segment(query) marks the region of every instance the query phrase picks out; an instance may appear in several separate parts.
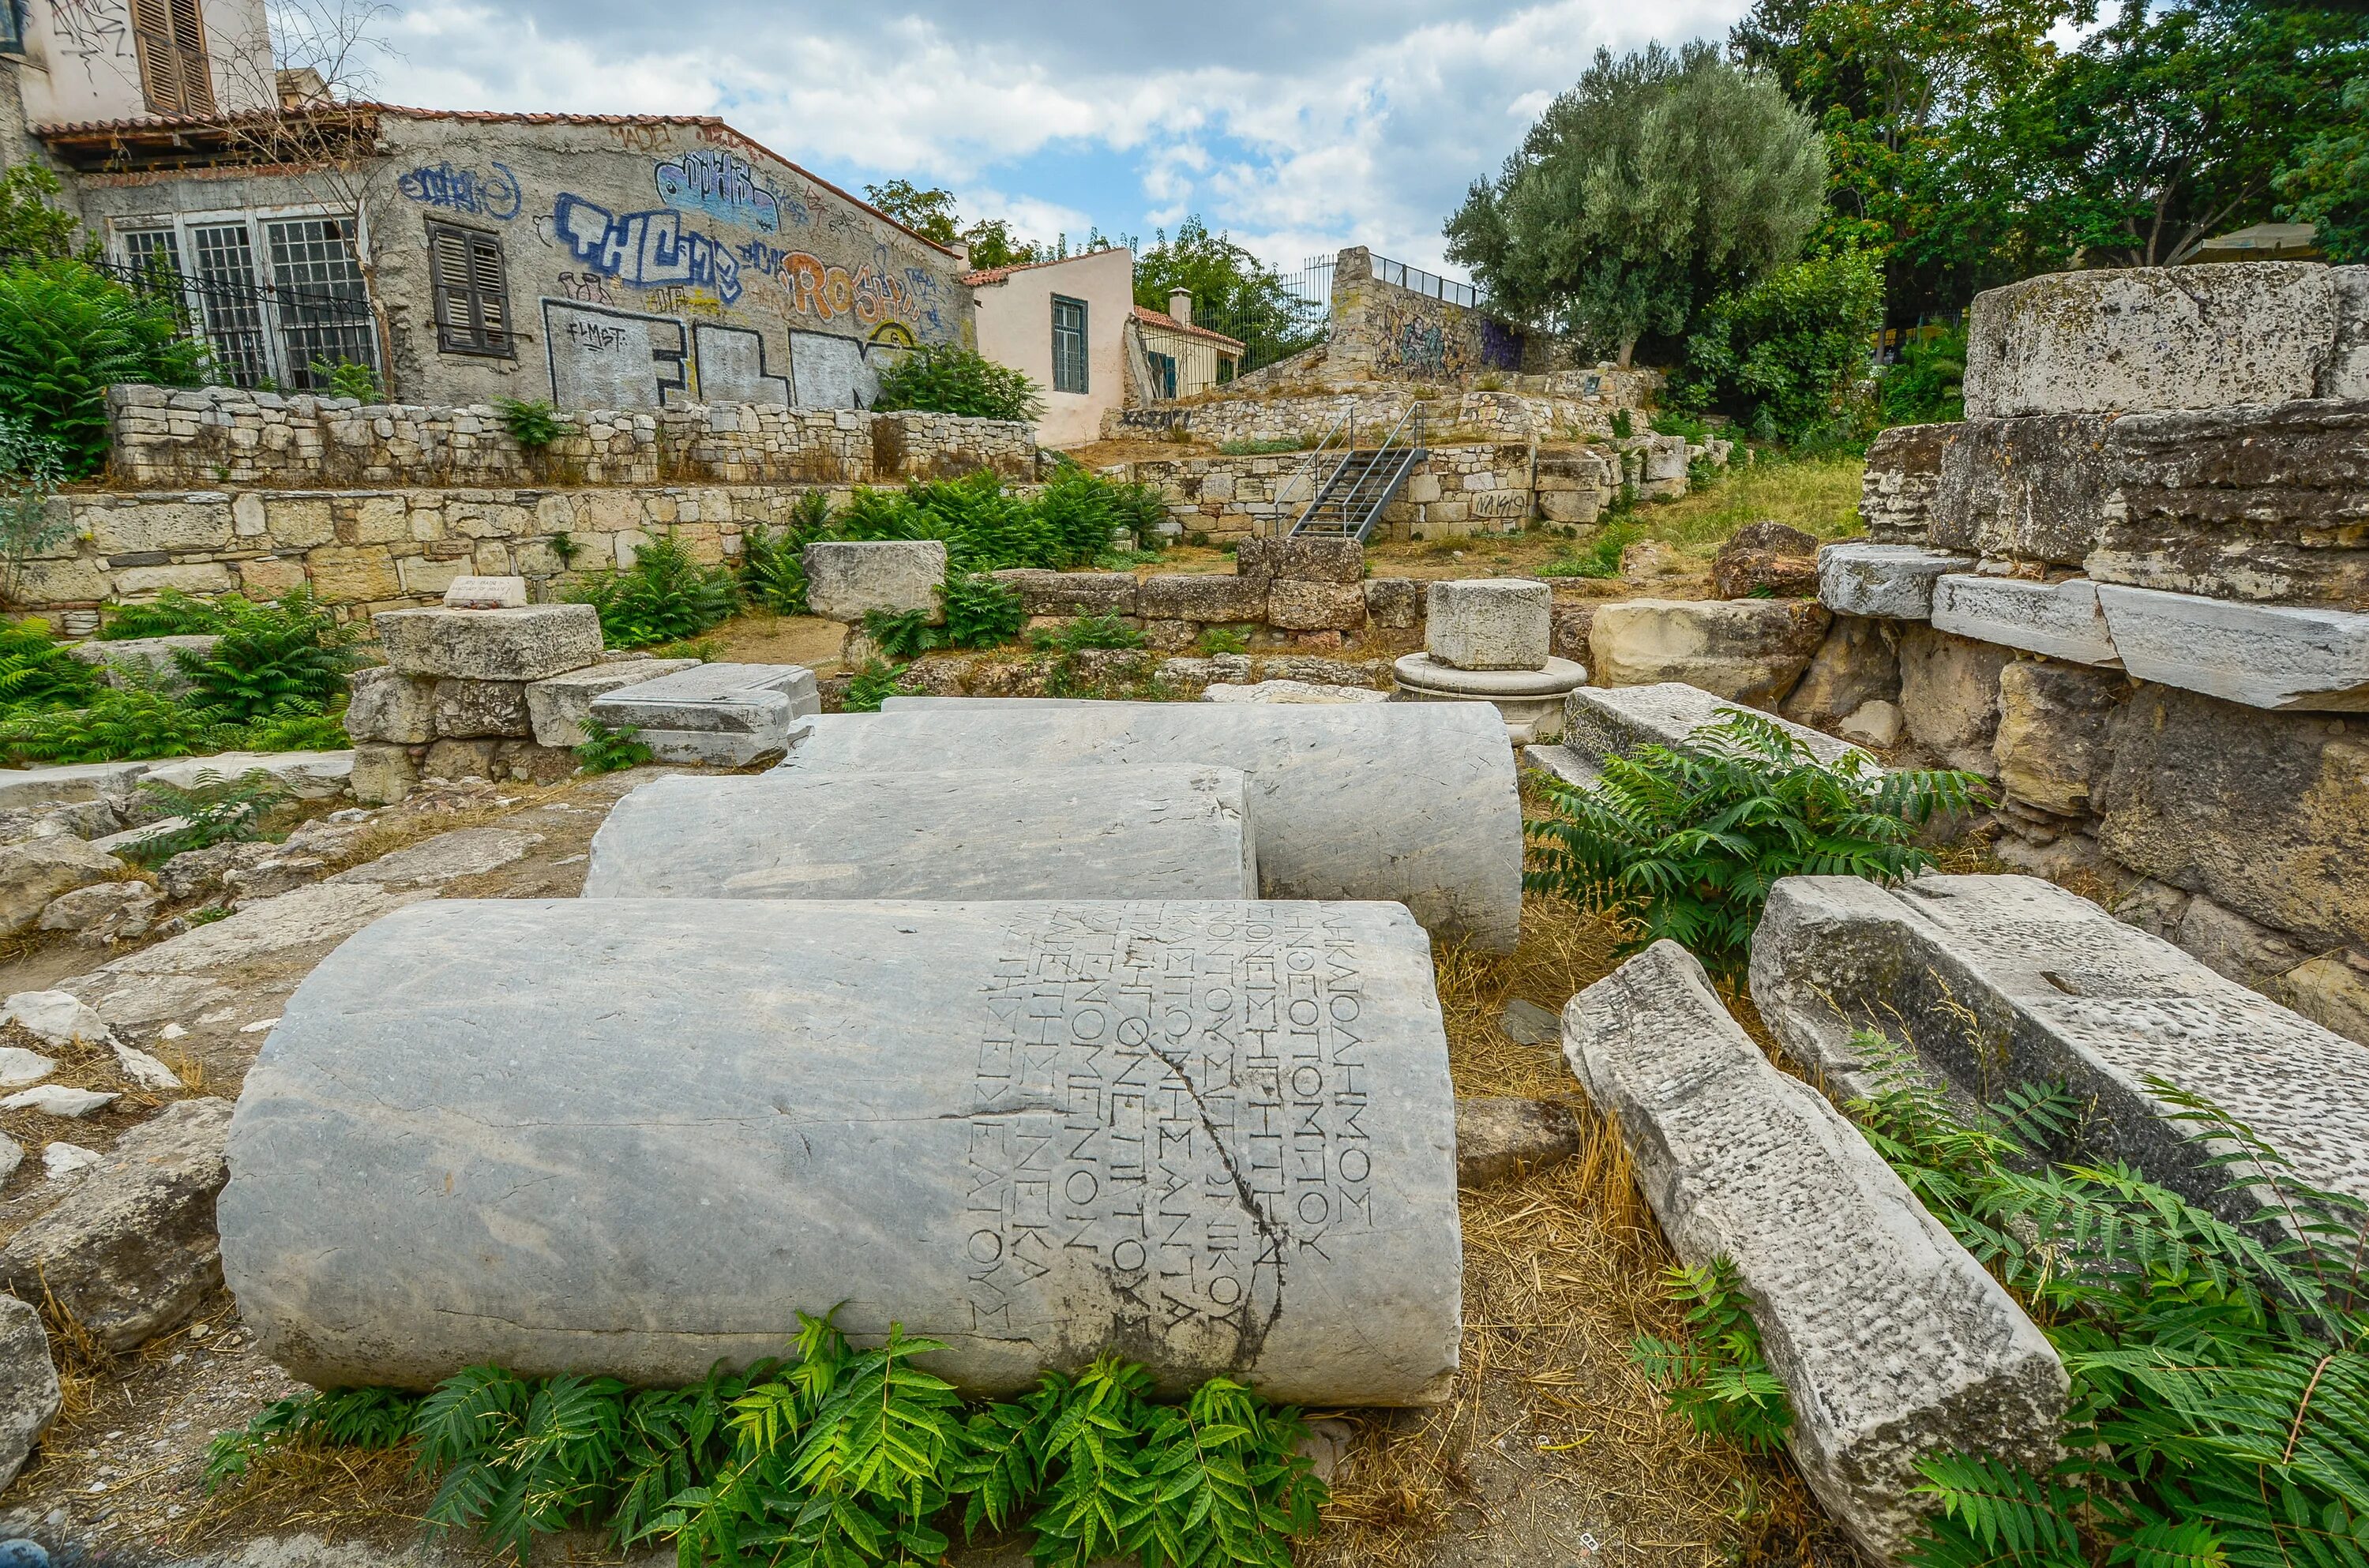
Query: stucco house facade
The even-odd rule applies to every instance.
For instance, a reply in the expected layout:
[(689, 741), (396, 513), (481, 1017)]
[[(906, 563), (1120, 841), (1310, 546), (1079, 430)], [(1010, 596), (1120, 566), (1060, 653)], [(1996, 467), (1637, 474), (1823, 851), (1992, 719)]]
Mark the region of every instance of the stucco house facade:
[(1098, 441), (1104, 413), (1139, 402), (1140, 368), (1130, 365), (1134, 258), (1129, 249), (1111, 248), (1049, 261), (971, 272), (962, 280), (974, 292), (978, 352), (1029, 375), (1043, 390), (1045, 411), (1036, 431), (1041, 446), (1073, 446)]
[[(76, 211), (118, 266), (176, 276), (228, 380), (291, 388), (320, 385), (325, 365), (367, 362), (404, 402), (453, 404), (514, 397), (577, 407), (647, 408), (701, 402), (868, 407), (881, 367), (914, 346), (976, 341), (963, 253), (926, 239), (711, 116), (508, 114), (441, 111), (329, 99), (316, 85), (272, 77), (260, 0), (16, 0), (29, 17), (17, 87), (27, 134), (67, 180)], [(166, 52), (146, 46), (78, 65), (61, 86), (60, 17), (116, 8), (130, 30), (136, 12), (155, 5), (187, 16), (202, 49), (173, 56), (174, 81), (213, 84), (211, 107), (187, 110), (148, 63)]]

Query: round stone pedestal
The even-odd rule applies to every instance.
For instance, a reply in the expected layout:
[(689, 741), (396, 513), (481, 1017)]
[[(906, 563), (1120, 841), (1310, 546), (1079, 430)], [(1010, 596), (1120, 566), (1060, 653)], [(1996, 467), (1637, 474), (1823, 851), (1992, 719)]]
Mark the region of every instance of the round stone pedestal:
[(1585, 668), (1574, 661), (1552, 657), (1539, 670), (1463, 670), (1435, 660), (1427, 652), (1405, 655), (1395, 662), (1394, 674), (1399, 693), (1407, 700), (1484, 702), (1494, 704), (1504, 717), (1510, 738), (1515, 745), (1553, 743), (1562, 738), (1564, 697), (1589, 679)]

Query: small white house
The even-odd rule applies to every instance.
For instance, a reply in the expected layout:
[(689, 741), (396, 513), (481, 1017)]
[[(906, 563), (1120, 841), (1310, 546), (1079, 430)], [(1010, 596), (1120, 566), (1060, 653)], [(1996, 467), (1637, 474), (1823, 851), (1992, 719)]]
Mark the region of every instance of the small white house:
[(1036, 430), (1040, 445), (1056, 448), (1086, 444), (1100, 439), (1103, 414), (1129, 405), (1128, 326), (1134, 308), (1132, 252), (1114, 247), (1050, 261), (975, 271), (961, 280), (972, 289), (978, 351), (987, 358), (1027, 374), (1044, 388), (1045, 411)]

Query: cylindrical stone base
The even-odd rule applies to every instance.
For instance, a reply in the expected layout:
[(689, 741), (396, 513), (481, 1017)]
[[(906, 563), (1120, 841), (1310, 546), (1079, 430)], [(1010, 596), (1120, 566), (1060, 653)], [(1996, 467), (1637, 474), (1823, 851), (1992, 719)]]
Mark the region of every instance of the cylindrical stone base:
[(1302, 1404), (1409, 1404), (1442, 1399), (1457, 1365), (1461, 1285), (1451, 1088), (1426, 937), (1402, 908), (1378, 903), (814, 902), (770, 908), (696, 900), (435, 901), (397, 911), (348, 941), (303, 981), (245, 1082), (218, 1209), (225, 1276), (266, 1356), (315, 1384), (425, 1386), (476, 1362), (672, 1385), (782, 1352), (797, 1311), (826, 1312), (866, 1341), (897, 1322), (949, 1345), (930, 1365), (967, 1390), (1004, 1392), (1115, 1349), (1177, 1391), (1219, 1373)]
[(1573, 661), (1551, 657), (1540, 670), (1464, 670), (1442, 663), (1426, 653), (1413, 653), (1397, 659), (1393, 668), (1399, 695), (1406, 701), (1489, 703), (1502, 715), (1508, 737), (1516, 745), (1554, 743), (1562, 738), (1564, 698), (1587, 681), (1587, 669)]
[(1175, 898), (1242, 898), (1258, 895), (1255, 851), (1243, 773), (1220, 767), (1073, 768), (1016, 766), (959, 773), (837, 773), (792, 769), (757, 777), (669, 777), (643, 785), (617, 803), (592, 841), (584, 895), (590, 898), (873, 898), (990, 899)]

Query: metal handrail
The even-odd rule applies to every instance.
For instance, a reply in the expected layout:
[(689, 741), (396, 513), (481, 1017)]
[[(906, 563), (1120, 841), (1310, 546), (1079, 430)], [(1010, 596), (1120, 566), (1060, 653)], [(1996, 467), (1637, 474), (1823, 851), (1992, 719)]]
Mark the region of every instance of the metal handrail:
[[(1369, 473), (1385, 468), (1394, 450), (1403, 454), (1399, 461), (1403, 464), (1411, 464), (1413, 453), (1421, 450), (1423, 421), (1423, 402), (1419, 399), (1412, 399), (1406, 410), (1379, 448)], [(1357, 523), (1355, 536), (1361, 544), (1367, 540), (1387, 499), (1386, 496), (1376, 498)], [(1402, 444), (1401, 435), (1408, 431), (1412, 423), (1411, 438)], [(1391, 484), (1388, 493), (1395, 493), (1396, 484)]]
[(1354, 447), (1354, 429), (1351, 423), (1356, 406), (1354, 397), (1344, 399), (1344, 405), (1302, 463), (1274, 496), (1276, 536), (1288, 535), (1297, 522), (1287, 515), (1294, 504), (1289, 496), (1304, 477), (1310, 483), (1310, 502), (1322, 494), (1322, 486), (1315, 482), (1315, 469), (1338, 434), (1344, 444), (1341, 462), (1345, 460), (1347, 451)]

